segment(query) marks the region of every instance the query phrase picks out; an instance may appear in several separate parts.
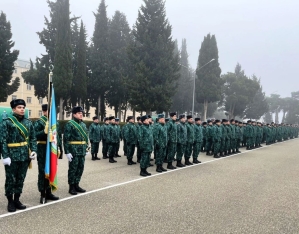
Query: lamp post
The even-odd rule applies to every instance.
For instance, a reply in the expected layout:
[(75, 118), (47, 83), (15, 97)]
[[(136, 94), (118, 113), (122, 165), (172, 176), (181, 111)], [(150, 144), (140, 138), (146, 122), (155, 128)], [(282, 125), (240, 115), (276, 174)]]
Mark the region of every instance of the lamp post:
[[(194, 111), (195, 95), (195, 75), (192, 77), (194, 78), (193, 81), (194, 82), (193, 85), (193, 96), (192, 111), (192, 116), (194, 115)], [(212, 59), (208, 62), (196, 70), (200, 70), (201, 69), (210, 63), (215, 60), (214, 58)], [(181, 64), (178, 64), (184, 67), (189, 69), (189, 67), (187, 67)]]

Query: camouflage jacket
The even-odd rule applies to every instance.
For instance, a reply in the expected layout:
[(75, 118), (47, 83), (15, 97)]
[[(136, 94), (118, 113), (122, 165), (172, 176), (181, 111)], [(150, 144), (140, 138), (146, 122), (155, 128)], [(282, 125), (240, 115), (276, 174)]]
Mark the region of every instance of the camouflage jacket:
[(214, 135), (214, 131), (215, 129), (213, 125), (209, 125), (207, 126), (207, 130), (206, 134), (207, 140), (211, 140), (209, 141), (213, 140)]
[(195, 124), (194, 127), (194, 134), (195, 142), (202, 142), (203, 140), (203, 135), (202, 131), (203, 127), (201, 125), (197, 124)]
[(29, 156), (29, 149), (32, 151), (36, 152), (37, 150), (37, 145), (34, 127), (32, 122), (28, 119), (23, 117), (21, 119), (19, 116), (14, 114), (13, 116), (17, 118), (20, 123), (25, 126), (28, 131), (28, 136), (29, 138), (27, 142), (30, 145), (26, 145), (17, 147), (8, 147), (8, 144), (13, 143), (17, 143), (26, 142), (26, 140), (20, 132), (19, 130), (13, 123), (10, 119), (3, 120), (2, 127), (2, 157), (5, 158), (11, 158), (11, 161), (24, 161), (28, 160)]
[(242, 141), (243, 139), (243, 134), (241, 130), (241, 127), (237, 126), (235, 126), (236, 139)]
[(89, 128), (89, 137), (90, 141), (95, 142), (100, 142), (101, 140), (101, 126), (97, 123), (92, 123)]
[(227, 138), (227, 129), (225, 125), (223, 124), (221, 124), (222, 132), (222, 140), (226, 140)]
[(232, 124), (229, 125), (231, 129), (231, 139), (235, 139), (236, 137), (236, 126)]
[(176, 143), (177, 143), (177, 125), (174, 120), (170, 119), (170, 120), (167, 124), (167, 129), (169, 142)]
[(186, 125), (187, 129), (187, 143), (192, 144), (194, 143), (194, 125), (193, 123), (189, 123), (189, 121)]
[(222, 138), (222, 127), (217, 125), (214, 126), (214, 130), (213, 141), (216, 142), (220, 142)]
[(253, 133), (254, 135), (253, 130), (253, 126), (249, 124), (244, 128), (244, 136), (249, 138), (253, 137)]
[(125, 125), (124, 133), (124, 137), (126, 140), (127, 144), (137, 144), (138, 133), (137, 128), (139, 128), (140, 131), (140, 127), (137, 127), (134, 123), (127, 123), (129, 124)]
[[(87, 149), (88, 145), (88, 142), (85, 143), (87, 144), (78, 144), (80, 145), (74, 144), (70, 144), (70, 142), (75, 141), (85, 141), (84, 137), (82, 135), (76, 127), (69, 121), (65, 126), (64, 131), (63, 140), (64, 146), (64, 150), (65, 154), (71, 153), (74, 157), (74, 155), (85, 156), (86, 154)], [(88, 137), (88, 131), (84, 122), (74, 118), (74, 121), (81, 126), (81, 127), (85, 132)]]
[(139, 145), (141, 152), (152, 152), (153, 150), (153, 135), (151, 130), (149, 126), (144, 124), (140, 126), (139, 125), (138, 138)]
[(118, 128), (116, 124), (110, 124), (107, 129), (107, 133), (106, 138), (107, 143), (118, 143), (119, 141), (119, 132)]
[(167, 147), (168, 139), (167, 132), (167, 128), (165, 124), (159, 124), (161, 123), (154, 125), (153, 131), (154, 143), (156, 147), (163, 148)]
[(105, 124), (105, 122), (101, 127), (101, 137), (102, 141), (107, 141), (108, 135), (107, 137), (108, 132), (109, 124)]
[(203, 140), (206, 140), (207, 131), (207, 127), (202, 126), (202, 128)]
[(177, 142), (184, 145), (187, 143), (187, 131), (186, 124), (182, 122), (180, 122), (177, 126)]

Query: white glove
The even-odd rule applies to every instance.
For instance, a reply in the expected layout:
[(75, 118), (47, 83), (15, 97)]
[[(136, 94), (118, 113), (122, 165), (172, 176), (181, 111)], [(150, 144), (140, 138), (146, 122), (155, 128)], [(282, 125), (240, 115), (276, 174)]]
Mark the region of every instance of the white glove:
[(3, 157), (2, 161), (4, 166), (6, 165), (10, 166), (11, 162), (11, 160), (8, 156), (7, 158), (4, 159)]
[(87, 151), (85, 156), (89, 155), (89, 151), (88, 153)]
[(71, 162), (73, 157), (71, 153), (67, 154), (66, 153), (66, 157), (67, 157), (69, 162)]
[(29, 157), (31, 160), (35, 160), (35, 159), (37, 156), (36, 152), (33, 151), (30, 155)]

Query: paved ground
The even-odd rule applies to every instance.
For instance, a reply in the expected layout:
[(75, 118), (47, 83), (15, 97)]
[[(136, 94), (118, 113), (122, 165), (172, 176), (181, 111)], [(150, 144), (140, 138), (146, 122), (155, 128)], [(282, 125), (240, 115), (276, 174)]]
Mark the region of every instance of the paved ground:
[[(200, 156), (201, 160), (206, 163), (157, 175), (152, 166), (149, 171), (155, 175), (144, 179), (139, 176), (139, 166), (127, 166), (124, 157), (120, 158), (116, 164), (109, 164), (107, 160), (91, 161), (88, 157), (81, 185), (90, 192), (79, 196), (72, 196), (68, 195), (67, 178), (67, 159), (59, 160), (59, 180), (60, 188), (57, 194), (61, 197), (61, 201), (39, 205), (39, 195), (37, 191), (37, 164), (28, 172), (21, 201), (29, 207), (26, 212), (20, 212), (7, 216), (6, 207), (6, 199), (3, 195), (0, 204), (0, 227), (1, 233), (167, 233), (269, 233), (299, 233), (299, 190), (298, 183), (299, 161), (299, 139), (293, 140), (247, 152), (238, 155), (216, 160), (207, 156)], [(2, 166), (0, 172), (0, 195), (4, 193), (4, 174)]]

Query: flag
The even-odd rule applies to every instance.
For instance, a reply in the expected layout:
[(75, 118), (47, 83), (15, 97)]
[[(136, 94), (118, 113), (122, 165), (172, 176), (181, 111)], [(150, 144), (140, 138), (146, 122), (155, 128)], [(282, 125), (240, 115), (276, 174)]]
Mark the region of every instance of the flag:
[(56, 128), (57, 120), (55, 100), (54, 88), (52, 86), (51, 95), (51, 101), (49, 107), (49, 113), (48, 126), (49, 126), (47, 142), (46, 158), (45, 169), (45, 176), (49, 181), (49, 183), (52, 189), (52, 191), (56, 191), (58, 187), (57, 186), (57, 166), (58, 162), (57, 157), (58, 153), (57, 146), (58, 141), (57, 138), (57, 126)]

